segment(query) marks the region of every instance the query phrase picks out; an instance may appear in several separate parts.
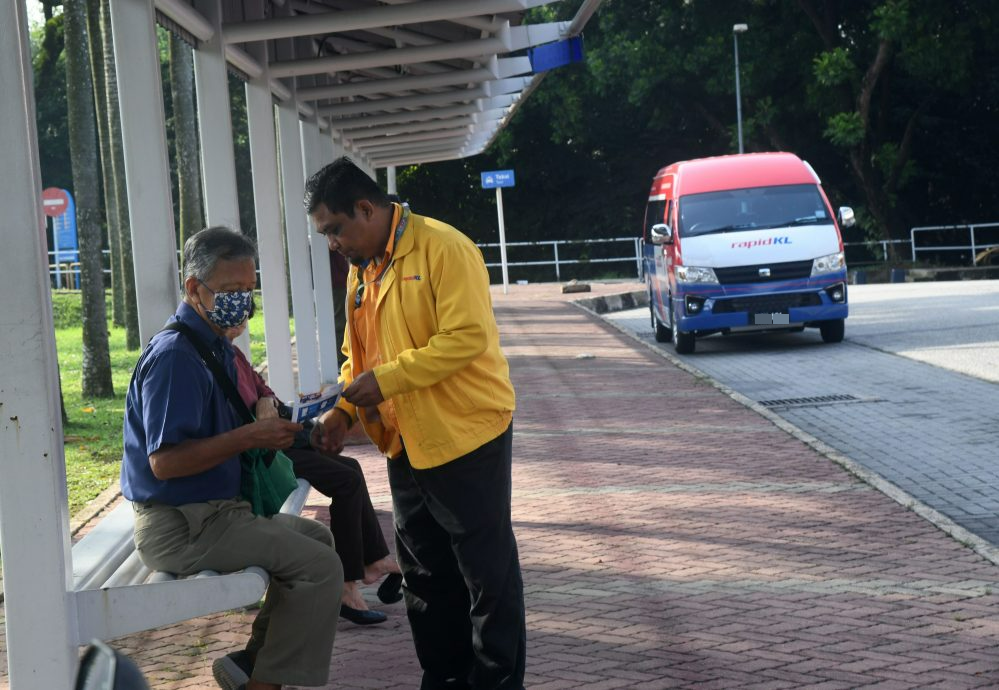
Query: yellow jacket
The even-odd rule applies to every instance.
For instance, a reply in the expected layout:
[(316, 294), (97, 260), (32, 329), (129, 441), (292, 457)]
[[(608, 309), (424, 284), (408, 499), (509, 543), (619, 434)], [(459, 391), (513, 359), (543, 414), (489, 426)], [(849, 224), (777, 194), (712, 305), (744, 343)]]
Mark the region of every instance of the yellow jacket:
[[(394, 250), (392, 264), (382, 278), (375, 309), (381, 364), (373, 369), (384, 399), (392, 399), (405, 447), (413, 468), (423, 469), (439, 466), (466, 454), (503, 433), (511, 421), (516, 401), (492, 309), (488, 274), (480, 251), (471, 240), (449, 225), (413, 213)], [(347, 282), (347, 336), (343, 354), (348, 355), (340, 373), (345, 387), (362, 372), (355, 365), (350, 351), (359, 351), (358, 335), (351, 326), (359, 282), (359, 269), (352, 265)], [(371, 419), (342, 398), (337, 407), (361, 422), (370, 439), (383, 439), (381, 421)]]

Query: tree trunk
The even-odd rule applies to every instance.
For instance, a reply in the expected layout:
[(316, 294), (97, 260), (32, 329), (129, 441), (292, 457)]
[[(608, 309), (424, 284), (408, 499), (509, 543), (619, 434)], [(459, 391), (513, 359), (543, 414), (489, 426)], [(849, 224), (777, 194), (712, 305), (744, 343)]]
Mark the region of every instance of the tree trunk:
[(101, 0), (101, 30), (104, 49), (104, 66), (107, 101), (107, 114), (113, 183), (118, 234), (118, 255), (116, 259), (121, 277), (123, 297), (123, 314), (126, 331), (126, 348), (134, 351), (140, 348), (140, 341), (129, 213), (127, 198), (123, 145), (111, 22), (109, 0)]
[(177, 178), (179, 194), (179, 233), (181, 248), (189, 237), (203, 227), (198, 135), (194, 101), (193, 56), (191, 48), (175, 35), (171, 34), (170, 43), (170, 77), (173, 108)]
[(68, 119), (74, 190), (76, 199), (83, 315), (82, 395), (86, 397), (113, 397), (103, 279), (101, 268), (101, 237), (98, 201), (98, 158), (92, 76), (89, 68), (85, 0), (66, 0), (64, 7)]
[(124, 326), (120, 266), (115, 260), (118, 255), (118, 237), (116, 200), (114, 194), (113, 177), (107, 113), (107, 99), (105, 73), (104, 47), (100, 27), (100, 0), (87, 0), (87, 24), (90, 64), (94, 85), (94, 98), (97, 114), (96, 118), (98, 138), (100, 146), (100, 161), (107, 243), (110, 257), (109, 261), (112, 293), (112, 320), (115, 325)]

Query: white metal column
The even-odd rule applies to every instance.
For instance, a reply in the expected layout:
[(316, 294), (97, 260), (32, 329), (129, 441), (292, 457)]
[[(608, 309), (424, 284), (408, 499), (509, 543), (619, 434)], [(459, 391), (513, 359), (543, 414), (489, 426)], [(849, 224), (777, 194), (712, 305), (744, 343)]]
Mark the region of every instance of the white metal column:
[[(318, 346), (319, 371), (322, 383), (336, 383), (339, 372), (337, 353), (340, 344), (336, 342), (334, 322), (331, 271), (328, 241), (316, 232), (310, 218), (307, 225), (311, 257)], [(314, 122), (302, 121), (301, 126), (302, 146), (305, 178), (307, 179), (331, 161), (325, 158), (326, 149), (322, 140), (328, 140), (330, 135), (319, 131), (318, 125)]]
[(178, 274), (177, 251), (168, 161), (159, 54), (155, 21), (155, 11), (152, 0), (110, 0), (110, 11), (115, 42), (115, 57), (122, 122), (125, 168), (133, 247), (135, 281), (141, 343), (145, 344), (163, 325), (176, 308), (179, 297), (180, 283)]
[(255, 209), (267, 356), (267, 376), (269, 386), (284, 400), (290, 400), (295, 391), (292, 363), (291, 340), (287, 294), (288, 289), (284, 247), (281, 232), (281, 223), (274, 107), (266, 67), (263, 74), (246, 83), (247, 112)]
[(6, 296), (0, 314), (0, 548), (3, 554), (7, 662), (10, 685), (14, 690), (72, 687), (77, 660), (75, 607), (71, 592), (70, 540), (56, 354), (49, 281), (45, 225), (41, 212), (41, 190), (27, 14), (24, 0), (0, 3), (0, 141), (4, 141), (4, 162), (0, 169), (0, 234), (4, 239), (4, 250), (0, 255), (0, 294)]
[(386, 168), (387, 184), (387, 194), (397, 194), (396, 166), (393, 165)]
[[(205, 207), (205, 218), (208, 226), (224, 225), (241, 230), (240, 224), (227, 70), (221, 34), (221, 22), (222, 12), (220, 0), (196, 0), (195, 7), (213, 27), (215, 33), (194, 50), (194, 62), (203, 192)], [(250, 358), (250, 338), (247, 330), (234, 343)]]
[(196, 9), (205, 16), (214, 29), (214, 35), (194, 50), (194, 61), (201, 160), (202, 180), (205, 202), (205, 217), (208, 225), (225, 225), (239, 229), (239, 214), (227, 71), (221, 36), (221, 11), (220, 0), (196, 0)]
[(295, 326), (298, 369), (298, 392), (312, 393), (319, 389), (321, 380), (319, 369), (315, 307), (314, 303), (310, 252), (308, 244), (308, 224), (307, 215), (303, 206), (304, 187), (301, 133), (296, 103), (290, 101), (278, 105), (279, 154), (284, 205), (286, 240)]

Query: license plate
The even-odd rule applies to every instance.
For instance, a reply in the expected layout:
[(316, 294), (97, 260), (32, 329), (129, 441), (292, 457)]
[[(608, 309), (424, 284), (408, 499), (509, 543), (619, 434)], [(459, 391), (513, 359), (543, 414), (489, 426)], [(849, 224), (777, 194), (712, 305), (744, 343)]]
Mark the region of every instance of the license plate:
[(785, 313), (758, 313), (753, 315), (752, 325), (789, 325), (789, 314)]

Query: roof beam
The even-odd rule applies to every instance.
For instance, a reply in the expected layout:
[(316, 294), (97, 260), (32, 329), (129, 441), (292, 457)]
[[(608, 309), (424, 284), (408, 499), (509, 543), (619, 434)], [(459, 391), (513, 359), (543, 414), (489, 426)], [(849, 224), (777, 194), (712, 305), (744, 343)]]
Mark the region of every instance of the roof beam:
[[(276, 77), (285, 77), (353, 70), (463, 58), (476, 58), (519, 50), (557, 40), (569, 27), (569, 22), (559, 22), (512, 27), (506, 23), (497, 36), (493, 37), (420, 46), (367, 51), (342, 55), (274, 62), (270, 67), (271, 74)], [(530, 71), (528, 58), (522, 58), (527, 61), (528, 67), (522, 74)], [(504, 73), (503, 77), (514, 76)]]
[(551, 0), (425, 0), (415, 3), (341, 11), (239, 22), (227, 25), (223, 28), (224, 40), (229, 43), (236, 43), (354, 31), (444, 20), (460, 19), (472, 16), (495, 14), (506, 12), (517, 12), (546, 4)]
[(352, 138), (355, 144), (360, 147), (372, 146), (394, 142), (401, 143), (469, 135), (473, 132), (470, 124), (465, 126), (446, 129), (395, 135), (391, 136), (379, 134), (371, 137), (361, 137), (362, 131), (357, 131)]
[(464, 158), (474, 154), (460, 152), (456, 153), (447, 153), (435, 155), (417, 155), (410, 158), (402, 157), (395, 159), (379, 159), (371, 162), (376, 167), (398, 166), (415, 165), (434, 162), (441, 162)]
[(344, 139), (351, 140), (356, 137), (360, 139), (367, 139), (378, 136), (401, 134), (408, 134), (418, 132), (440, 130), (466, 126), (474, 124), (474, 120), (469, 114), (444, 120), (434, 120), (427, 122), (412, 122), (360, 129), (347, 132), (343, 132)]
[(365, 128), (383, 125), (411, 122), (419, 122), (454, 116), (478, 114), (481, 108), (475, 104), (438, 108), (433, 108), (415, 111), (407, 111), (374, 116), (364, 115), (358, 117), (344, 118), (336, 121), (335, 126), (342, 130)]
[(358, 114), (370, 113), (420, 107), (472, 101), (487, 96), (486, 87), (480, 86), (469, 89), (457, 89), (444, 92), (412, 96), (367, 100), (321, 108), (318, 111), (323, 115), (335, 118)]
[(370, 157), (376, 157), (398, 151), (398, 152), (407, 151), (407, 152), (418, 151), (437, 150), (447, 148), (460, 148), (468, 142), (468, 136), (436, 140), (431, 140), (423, 142), (413, 142), (408, 144), (386, 145), (375, 147), (362, 147), (363, 152)]
[(488, 38), (426, 46), (420, 46), (372, 51), (352, 54), (275, 62), (271, 63), (270, 72), (273, 77), (285, 77), (338, 72), (451, 59), (480, 57), (497, 53), (507, 52), (506, 44), (499, 38)]
[(487, 68), (468, 70), (455, 70), (439, 74), (397, 77), (388, 79), (377, 79), (359, 82), (310, 88), (302, 88), (298, 90), (299, 97), (308, 100), (317, 100), (331, 98), (346, 98), (363, 95), (369, 95), (435, 88), (485, 82), (496, 78)]
[(512, 93), (518, 93), (531, 82), (531, 77), (512, 77), (512, 78), (489, 81), (483, 84), (486, 93), (490, 96), (497, 96)]

